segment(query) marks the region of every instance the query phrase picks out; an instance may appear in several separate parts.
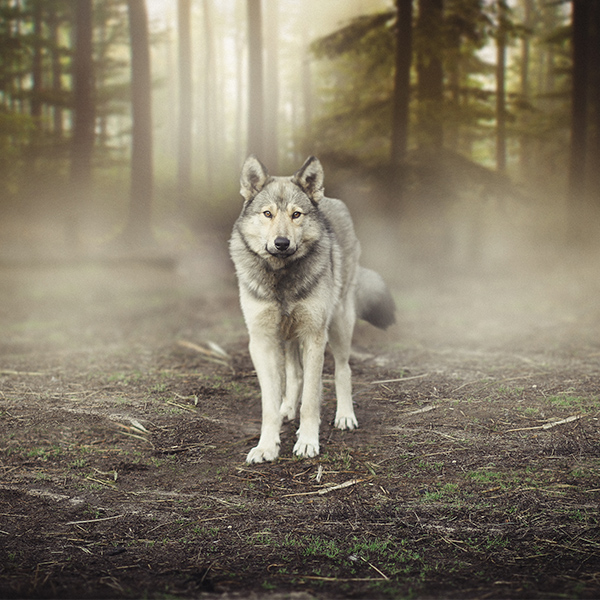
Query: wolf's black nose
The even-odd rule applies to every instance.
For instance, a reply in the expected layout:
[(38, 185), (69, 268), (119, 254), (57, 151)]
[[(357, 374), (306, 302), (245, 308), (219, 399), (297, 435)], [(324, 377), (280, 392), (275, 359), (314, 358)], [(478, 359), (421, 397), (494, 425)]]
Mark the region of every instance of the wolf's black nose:
[(277, 250), (281, 252), (287, 250), (290, 244), (290, 240), (286, 238), (282, 237), (278, 237), (274, 240), (274, 244)]

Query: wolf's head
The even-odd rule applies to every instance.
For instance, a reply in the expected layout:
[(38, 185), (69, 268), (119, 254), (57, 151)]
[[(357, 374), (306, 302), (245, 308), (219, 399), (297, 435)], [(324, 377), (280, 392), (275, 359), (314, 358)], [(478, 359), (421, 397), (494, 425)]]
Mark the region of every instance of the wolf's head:
[(282, 268), (286, 261), (293, 260), (305, 255), (322, 232), (322, 225), (319, 221), (317, 205), (323, 197), (323, 169), (317, 158), (309, 157), (298, 171), (292, 177), (271, 177), (262, 163), (254, 156), (249, 156), (243, 165), (240, 182), (241, 186), (240, 192), (244, 199), (244, 206), (238, 222), (245, 241), (256, 254), (268, 260), (274, 268)]

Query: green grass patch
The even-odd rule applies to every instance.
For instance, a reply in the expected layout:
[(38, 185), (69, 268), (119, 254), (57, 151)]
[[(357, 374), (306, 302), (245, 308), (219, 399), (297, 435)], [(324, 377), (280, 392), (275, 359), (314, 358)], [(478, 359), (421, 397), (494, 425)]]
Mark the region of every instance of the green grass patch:
[(565, 394), (560, 394), (558, 395), (550, 396), (545, 400), (552, 405), (561, 408), (574, 409), (583, 412), (595, 409), (596, 411), (600, 405), (598, 398), (590, 398)]
[(446, 483), (434, 491), (427, 490), (421, 498), (421, 501), (425, 503), (445, 501), (452, 504), (462, 501), (460, 490), (458, 485), (454, 483)]

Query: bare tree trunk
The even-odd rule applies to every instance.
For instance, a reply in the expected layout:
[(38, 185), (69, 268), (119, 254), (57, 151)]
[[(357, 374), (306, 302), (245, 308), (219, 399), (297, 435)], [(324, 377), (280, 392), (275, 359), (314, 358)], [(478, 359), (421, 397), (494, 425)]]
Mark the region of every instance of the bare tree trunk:
[(145, 0), (128, 0), (129, 23), (131, 46), (132, 133), (131, 182), (129, 217), (125, 232), (124, 241), (131, 245), (139, 245), (152, 243), (151, 219), (153, 188), (153, 153), (151, 101), (151, 79), (148, 22)]
[(572, 72), (571, 113), (571, 135), (569, 181), (569, 192), (573, 201), (581, 200), (584, 192), (584, 184), (587, 139), (588, 85), (588, 38), (589, 6), (588, 0), (573, 0), (572, 33), (572, 57), (573, 61)]
[(265, 5), (266, 28), (269, 33), (265, 38), (265, 55), (266, 59), (265, 68), (265, 147), (264, 160), (271, 172), (278, 172), (279, 145), (278, 136), (279, 94), (279, 67), (278, 63), (279, 53), (279, 0), (269, 0)]
[(589, 116), (590, 133), (588, 141), (588, 150), (587, 154), (588, 164), (588, 195), (594, 206), (594, 210), (597, 214), (600, 209), (600, 5), (596, 2), (592, 2), (590, 8), (591, 13), (590, 20), (590, 47), (589, 64), (590, 68), (589, 79), (589, 103), (590, 107)]
[(179, 216), (185, 217), (189, 207), (191, 192), (192, 129), (192, 66), (191, 37), (191, 0), (178, 0), (178, 38), (179, 42), (178, 55), (179, 90), (178, 148), (178, 164), (177, 197)]
[(260, 157), (264, 156), (265, 147), (264, 140), (264, 95), (263, 64), (262, 19), (261, 0), (247, 0), (249, 63), (249, 79), (248, 83), (249, 95), (248, 120), (248, 138), (247, 142), (248, 154), (254, 154)]
[(203, 80), (204, 84), (203, 96), (204, 100), (204, 123), (203, 142), (206, 172), (206, 180), (205, 185), (208, 196), (212, 196), (215, 183), (215, 169), (216, 161), (214, 144), (215, 134), (215, 113), (216, 109), (215, 78), (215, 47), (212, 8), (210, 0), (203, 0), (205, 53)]
[(499, 172), (503, 173), (506, 169), (506, 94), (505, 87), (506, 65), (506, 9), (505, 0), (498, 0), (498, 27), (496, 35), (496, 48), (497, 52), (496, 71), (496, 167)]
[(41, 97), (43, 84), (42, 81), (42, 53), (41, 49), (42, 29), (42, 5), (40, 0), (36, 0), (33, 4), (33, 19), (34, 35), (32, 65), (32, 79), (31, 102), (30, 110), (36, 129), (41, 131), (42, 121), (42, 102)]
[[(443, 73), (441, 41), (443, 37), (443, 0), (419, 0), (419, 15), (417, 23), (420, 39), (420, 48), (417, 58), (419, 114), (419, 144), (421, 148), (434, 153), (443, 148), (443, 122), (442, 118), (443, 96)], [(436, 40), (436, 43), (425, 42), (425, 40)]]
[[(521, 101), (528, 106), (531, 100), (530, 81), (531, 44), (529, 31), (533, 28), (536, 20), (534, 16), (535, 10), (535, 4), (534, 0), (523, 0), (524, 10), (524, 16), (523, 23), (526, 30), (521, 42), (521, 50), (520, 89)], [(521, 134), (519, 142), (520, 149), (519, 166), (522, 178), (527, 176), (531, 168), (532, 145), (527, 134)]]
[[(312, 140), (313, 130), (313, 102), (311, 60), (309, 49), (305, 46), (301, 69), (302, 87), (303, 122), (304, 130), (304, 134), (301, 142), (305, 143)], [(296, 143), (297, 161), (302, 160), (301, 149)], [(294, 128), (295, 132), (298, 129)]]
[(396, 166), (405, 160), (408, 146), (410, 90), (410, 73), (412, 58), (412, 28), (413, 0), (396, 0), (397, 11), (396, 28), (395, 71), (392, 116), (391, 165)]
[(245, 139), (243, 135), (243, 130), (245, 125), (244, 118), (245, 113), (244, 108), (244, 90), (245, 64), (246, 37), (241, 26), (237, 32), (235, 43), (236, 43), (236, 77), (237, 81), (236, 92), (236, 97), (235, 122), (233, 164), (235, 171), (239, 169), (244, 158), (245, 148), (244, 150), (242, 140)]
[(571, 208), (571, 213), (569, 237), (571, 241), (579, 245), (585, 236), (584, 227), (586, 203), (585, 198), (585, 182), (587, 151), (587, 138), (589, 51), (589, 28), (590, 6), (588, 0), (572, 0), (572, 62), (571, 122), (570, 159), (569, 167), (568, 196)]
[(53, 120), (53, 132), (56, 137), (62, 137), (63, 133), (63, 112), (59, 100), (62, 90), (61, 78), (62, 74), (59, 46), (60, 41), (59, 36), (59, 21), (55, 5), (52, 3), (48, 5), (49, 14), (48, 18), (50, 33), (50, 37), (52, 45), (51, 58), (52, 84), (52, 90), (55, 96), (55, 103), (52, 110)]
[(94, 134), (95, 112), (93, 93), (92, 21), (93, 13), (92, 0), (73, 0), (73, 7), (75, 16), (73, 74), (74, 86), (74, 119), (71, 149), (71, 168), (70, 172), (71, 196), (65, 221), (67, 240), (71, 247), (76, 247), (79, 242), (80, 212), (82, 203), (90, 200), (92, 179), (92, 158), (94, 143)]

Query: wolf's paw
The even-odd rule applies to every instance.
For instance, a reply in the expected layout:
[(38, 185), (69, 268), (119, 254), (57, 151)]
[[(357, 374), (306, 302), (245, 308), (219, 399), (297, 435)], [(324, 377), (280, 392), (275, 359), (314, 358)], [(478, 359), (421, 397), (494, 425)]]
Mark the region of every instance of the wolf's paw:
[(317, 456), (319, 453), (319, 445), (318, 440), (311, 440), (299, 438), (295, 445), (293, 450), (295, 455), (301, 458), (311, 458)]
[(354, 414), (350, 415), (344, 416), (336, 416), (334, 423), (335, 427), (342, 430), (352, 430), (358, 428), (358, 423), (356, 418)]
[(267, 461), (274, 461), (278, 457), (279, 453), (279, 445), (276, 444), (271, 446), (263, 446), (259, 445), (253, 448), (248, 454), (246, 460), (247, 464), (259, 463)]
[(284, 418), (290, 421), (294, 420), (296, 416), (296, 407), (294, 403), (289, 402), (285, 401), (280, 408), (280, 415)]

